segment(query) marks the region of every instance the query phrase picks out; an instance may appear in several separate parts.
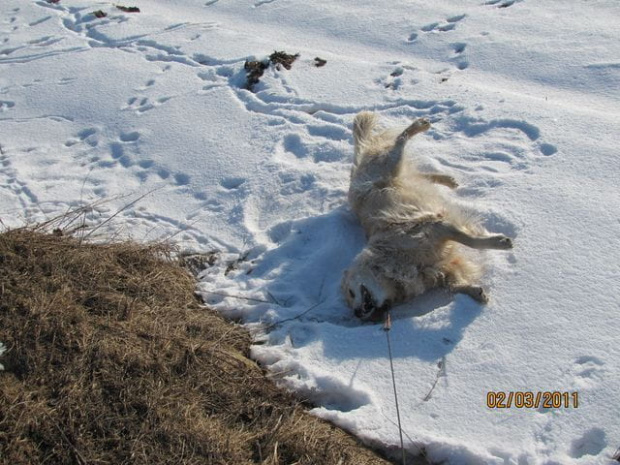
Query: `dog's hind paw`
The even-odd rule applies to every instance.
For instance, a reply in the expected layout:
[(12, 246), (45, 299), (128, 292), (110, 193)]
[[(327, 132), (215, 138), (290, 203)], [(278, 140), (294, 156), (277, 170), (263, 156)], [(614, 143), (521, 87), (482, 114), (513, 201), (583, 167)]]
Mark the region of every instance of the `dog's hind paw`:
[(462, 293), (468, 295), (473, 299), (478, 302), (482, 304), (488, 303), (488, 297), (486, 293), (482, 287), (478, 286), (459, 286), (452, 289), (456, 293)]
[(512, 239), (502, 235), (494, 236), (489, 238), (492, 248), (497, 249), (513, 249), (513, 243)]

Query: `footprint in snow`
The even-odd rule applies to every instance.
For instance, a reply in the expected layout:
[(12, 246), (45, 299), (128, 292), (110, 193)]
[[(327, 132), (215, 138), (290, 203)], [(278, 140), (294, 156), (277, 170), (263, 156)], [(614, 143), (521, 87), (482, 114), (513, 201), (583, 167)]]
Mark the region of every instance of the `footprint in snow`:
[(601, 429), (596, 427), (588, 430), (580, 437), (572, 441), (569, 455), (573, 458), (578, 459), (587, 455), (592, 456), (598, 456), (608, 445), (608, 444), (605, 432)]
[(465, 51), (467, 47), (466, 43), (459, 42), (451, 44), (451, 47), (453, 51), (453, 56), (450, 60), (455, 64), (456, 68), (460, 70), (466, 70), (469, 66), (469, 61), (465, 57)]
[(0, 100), (0, 112), (5, 112), (15, 107), (15, 102), (11, 101)]
[(463, 20), (466, 16), (466, 14), (460, 14), (462, 15), (457, 15), (446, 18), (445, 21), (437, 22), (430, 23), (420, 28), (421, 31), (425, 33), (438, 32), (448, 32), (454, 30), (459, 22)]
[(71, 147), (78, 144), (82, 143), (86, 143), (92, 147), (96, 147), (99, 142), (97, 135), (97, 129), (93, 128), (87, 128), (78, 132), (75, 136), (70, 138), (63, 144), (67, 147)]
[(273, 3), (277, 0), (258, 0), (260, 1), (255, 2), (254, 6), (255, 8), (268, 4)]
[(120, 108), (123, 110), (130, 110), (135, 111), (136, 114), (142, 114), (146, 112), (154, 109), (162, 105), (173, 97), (162, 97), (152, 100), (147, 97), (140, 97), (136, 96), (129, 99), (124, 107)]
[(573, 384), (580, 389), (591, 387), (599, 383), (604, 377), (606, 373), (604, 362), (596, 357), (590, 356), (583, 356), (576, 359), (572, 368), (573, 380)]
[(413, 71), (417, 71), (416, 67), (398, 62), (394, 62), (389, 65), (395, 65), (387, 75), (383, 77), (375, 79), (374, 83), (383, 88), (395, 91), (401, 90), (403, 86), (410, 85), (415, 85), (419, 83), (419, 80), (411, 77)]
[(119, 136), (119, 140), (122, 142), (135, 142), (140, 138), (140, 134), (138, 132), (132, 131), (134, 132), (121, 132)]
[[(488, 120), (463, 113), (451, 115), (444, 126), (433, 127), (430, 133), (436, 141), (450, 140), (454, 154), (449, 153), (449, 146), (445, 152), (440, 149), (434, 161), (446, 169), (437, 166), (437, 170), (449, 172), (456, 170), (462, 172), (467, 181), (457, 190), (460, 195), (479, 196), (504, 184), (506, 177), (518, 172), (528, 172), (540, 156), (551, 156), (557, 152), (556, 147), (543, 141), (538, 127), (526, 121), (508, 118)], [(476, 111), (482, 111), (484, 107), (479, 107)], [(462, 143), (463, 149), (458, 148)]]
[(235, 177), (231, 178), (227, 178), (220, 180), (220, 184), (224, 189), (229, 190), (233, 190), (237, 189), (244, 184), (247, 180), (247, 179), (239, 177)]
[[(433, 22), (421, 27), (419, 31), (423, 33), (431, 33), (446, 32), (453, 31), (456, 27), (458, 23), (464, 19), (468, 15), (464, 14), (457, 15), (451, 16), (442, 21)], [(412, 43), (416, 41), (419, 37), (419, 32), (414, 31), (407, 37), (406, 42)]]
[(499, 8), (507, 8), (514, 5), (516, 3), (521, 1), (523, 0), (489, 0), (484, 3), (484, 5), (486, 5), (493, 6)]

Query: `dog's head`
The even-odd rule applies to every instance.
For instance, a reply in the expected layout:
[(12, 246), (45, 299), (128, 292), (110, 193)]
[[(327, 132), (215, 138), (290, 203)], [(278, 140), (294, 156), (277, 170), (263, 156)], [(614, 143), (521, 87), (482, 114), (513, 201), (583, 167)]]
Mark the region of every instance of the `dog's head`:
[(393, 286), (387, 278), (381, 273), (379, 268), (371, 265), (371, 258), (367, 251), (362, 251), (356, 258), (350, 268), (345, 271), (341, 283), (341, 288), (348, 305), (353, 309), (355, 315), (362, 320), (369, 321), (380, 321), (388, 309), (392, 307), (394, 290)]

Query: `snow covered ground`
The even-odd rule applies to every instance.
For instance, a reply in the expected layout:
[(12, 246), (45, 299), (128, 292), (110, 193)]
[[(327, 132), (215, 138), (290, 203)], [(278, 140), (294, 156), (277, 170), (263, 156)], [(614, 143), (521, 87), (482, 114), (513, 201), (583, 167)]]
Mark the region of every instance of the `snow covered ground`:
[[(411, 142), (411, 152), (425, 169), (454, 175), (461, 185), (454, 195), (479, 211), (488, 230), (515, 237), (515, 250), (483, 254), (488, 268), (484, 281), (493, 300), (483, 308), (464, 296), (436, 292), (395, 309), (391, 334), (406, 446), (412, 455), (424, 448), (430, 459), (451, 464), (609, 464), (620, 445), (619, 251), (620, 201), (617, 140), (620, 126), (620, 6), (616, 0), (466, 0), (324, 1), (134, 0), (141, 13), (121, 12), (111, 3), (86, 0), (3, 0), (0, 14), (0, 217), (5, 227), (45, 220), (80, 206), (93, 205), (88, 218), (100, 224), (117, 215), (101, 229), (142, 240), (171, 237), (189, 251), (221, 250), (219, 262), (205, 273), (200, 288), (206, 299), (228, 316), (243, 319), (258, 337), (253, 356), (278, 374), (282, 382), (318, 404), (315, 413), (388, 450), (399, 446), (385, 334), (378, 325), (362, 325), (352, 317), (339, 293), (340, 275), (365, 241), (345, 202), (352, 152), (351, 121), (358, 110), (374, 108), (389, 125), (403, 125), (421, 115), (433, 121), (433, 129)], [(571, 392), (570, 408), (487, 408), (488, 391)], [(245, 60), (265, 60), (275, 49), (300, 54), (290, 70), (269, 68), (251, 93), (245, 89)], [(315, 56), (327, 61), (318, 68)]]

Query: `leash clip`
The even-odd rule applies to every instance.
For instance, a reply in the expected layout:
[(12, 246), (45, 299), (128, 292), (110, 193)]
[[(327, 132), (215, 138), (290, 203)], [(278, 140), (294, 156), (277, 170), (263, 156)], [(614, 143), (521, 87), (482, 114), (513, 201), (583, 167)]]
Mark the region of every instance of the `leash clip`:
[(386, 313), (384, 319), (383, 330), (385, 331), (389, 331), (391, 328), (391, 315), (389, 311), (387, 312)]

